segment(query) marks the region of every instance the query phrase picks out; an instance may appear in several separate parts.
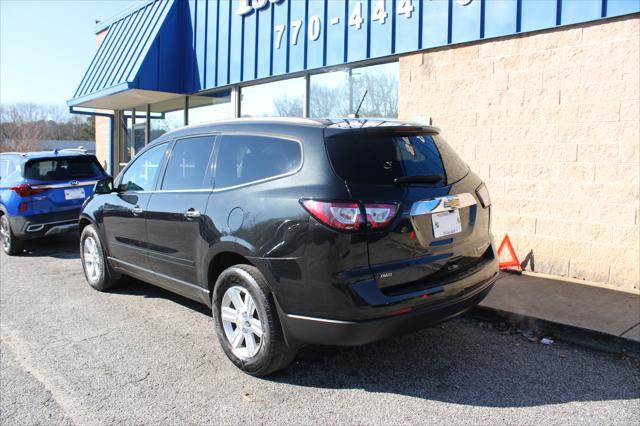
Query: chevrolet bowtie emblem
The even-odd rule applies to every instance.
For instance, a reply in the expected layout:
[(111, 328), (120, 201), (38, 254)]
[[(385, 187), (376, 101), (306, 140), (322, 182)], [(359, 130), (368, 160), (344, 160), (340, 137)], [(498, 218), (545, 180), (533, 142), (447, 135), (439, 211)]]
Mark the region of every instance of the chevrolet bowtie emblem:
[(460, 204), (460, 202), (458, 198), (451, 198), (443, 200), (443, 206), (446, 208), (457, 208)]

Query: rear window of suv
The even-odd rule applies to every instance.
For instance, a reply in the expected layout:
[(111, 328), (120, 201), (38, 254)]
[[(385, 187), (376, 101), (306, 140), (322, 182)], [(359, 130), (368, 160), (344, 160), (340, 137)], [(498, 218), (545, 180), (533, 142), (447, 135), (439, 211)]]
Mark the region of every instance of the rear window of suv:
[(26, 179), (41, 180), (51, 180), (58, 181), (97, 177), (102, 174), (102, 170), (95, 157), (63, 157), (50, 159), (34, 160), (29, 161), (26, 165), (24, 175)]
[(327, 151), (335, 171), (340, 178), (348, 182), (390, 185), (397, 178), (414, 176), (439, 175), (444, 176), (446, 184), (451, 184), (463, 178), (469, 171), (468, 167), (445, 141), (440, 136), (433, 134), (416, 134), (412, 135), (398, 134), (373, 134), (353, 132), (347, 132), (326, 139)]

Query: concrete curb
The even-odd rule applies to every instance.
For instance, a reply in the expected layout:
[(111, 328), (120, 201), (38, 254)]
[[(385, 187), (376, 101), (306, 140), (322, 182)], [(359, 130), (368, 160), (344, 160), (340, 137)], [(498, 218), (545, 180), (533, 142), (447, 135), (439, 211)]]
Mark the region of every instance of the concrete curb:
[(598, 351), (640, 359), (640, 342), (601, 332), (542, 319), (523, 315), (482, 306), (477, 306), (465, 314), (469, 317), (483, 321), (493, 323), (505, 322), (512, 326), (525, 330), (532, 330), (538, 335), (550, 336), (557, 340), (574, 344)]

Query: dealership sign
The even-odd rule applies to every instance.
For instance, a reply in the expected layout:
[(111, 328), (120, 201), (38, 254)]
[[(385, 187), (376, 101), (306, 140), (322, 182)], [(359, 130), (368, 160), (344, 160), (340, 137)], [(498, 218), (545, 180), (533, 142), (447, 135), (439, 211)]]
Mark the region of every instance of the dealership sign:
[[(270, 4), (276, 4), (281, 2), (284, 0), (238, 0), (238, 7), (235, 13), (243, 16), (248, 14), (255, 10), (256, 11), (260, 10), (266, 7)], [(473, 0), (457, 0), (457, 3), (462, 6), (466, 6), (470, 4)], [(379, 5), (376, 5), (374, 10), (381, 8), (380, 4), (384, 4), (385, 0), (378, 0)], [(407, 3), (411, 4), (410, 0), (401, 2), (406, 4), (404, 7), (407, 8)], [(402, 4), (399, 8), (402, 9)]]
[(270, 4), (277, 4), (283, 0), (238, 0), (238, 7), (235, 13), (239, 15), (246, 15), (250, 13), (255, 10), (257, 11), (266, 7)]

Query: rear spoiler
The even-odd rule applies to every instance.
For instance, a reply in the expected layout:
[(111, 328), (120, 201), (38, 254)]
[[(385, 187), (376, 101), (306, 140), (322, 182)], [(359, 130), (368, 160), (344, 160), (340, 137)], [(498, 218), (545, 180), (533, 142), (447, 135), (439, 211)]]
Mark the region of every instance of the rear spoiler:
[(391, 125), (387, 126), (383, 125), (379, 126), (347, 127), (329, 127), (325, 128), (325, 137), (331, 137), (339, 135), (343, 135), (352, 133), (371, 135), (403, 135), (405, 136), (423, 134), (439, 134), (440, 130), (438, 127), (425, 125), (412, 124), (410, 125)]

